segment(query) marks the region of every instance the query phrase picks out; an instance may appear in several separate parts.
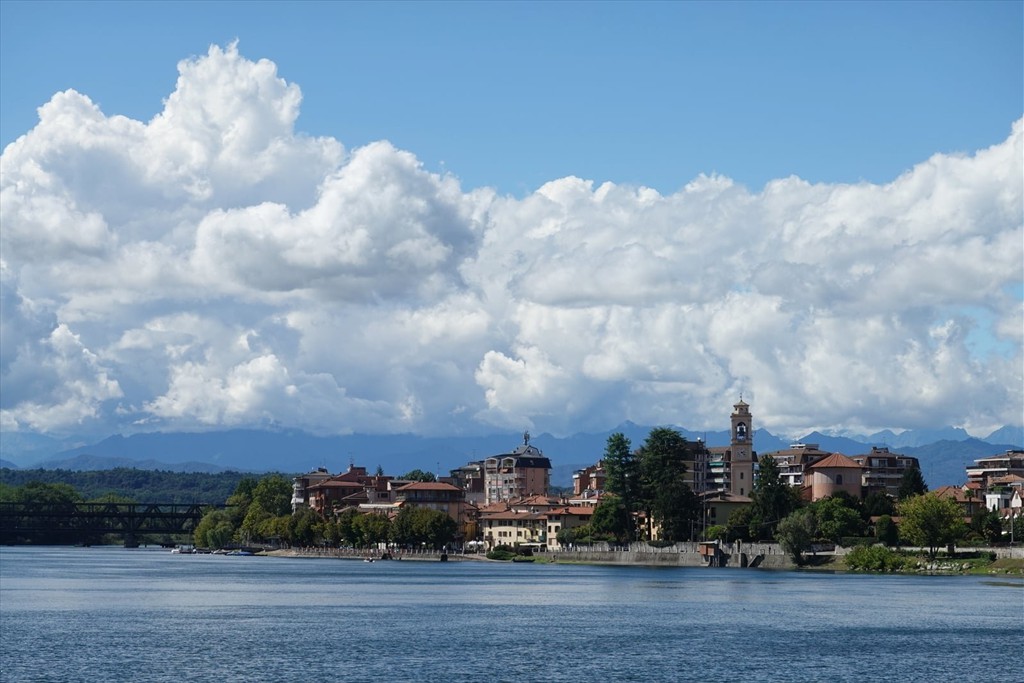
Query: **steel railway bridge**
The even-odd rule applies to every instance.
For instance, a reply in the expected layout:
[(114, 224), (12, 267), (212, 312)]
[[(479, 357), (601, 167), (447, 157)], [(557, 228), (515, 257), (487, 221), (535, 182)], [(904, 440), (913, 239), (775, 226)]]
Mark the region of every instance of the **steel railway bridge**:
[(105, 535), (120, 535), (126, 547), (137, 547), (139, 536), (150, 535), (165, 536), (191, 534), (207, 510), (225, 506), (189, 504), (132, 503), (49, 503), (27, 502), (23, 503), (0, 503), (0, 544), (27, 543), (96, 543)]

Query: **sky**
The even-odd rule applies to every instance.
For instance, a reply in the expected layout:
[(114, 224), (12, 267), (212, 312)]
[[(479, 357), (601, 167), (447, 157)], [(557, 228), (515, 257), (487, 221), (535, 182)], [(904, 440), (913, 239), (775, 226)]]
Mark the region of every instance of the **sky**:
[(215, 3), (63, 3), (3, 1), (0, 16), (0, 430), (57, 436), (260, 427), (343, 433), (479, 434), (505, 430), (566, 435), (634, 422), (721, 430), (741, 394), (761, 426), (781, 435), (958, 426), (977, 436), (1024, 421), (1024, 6), (1020, 3)]

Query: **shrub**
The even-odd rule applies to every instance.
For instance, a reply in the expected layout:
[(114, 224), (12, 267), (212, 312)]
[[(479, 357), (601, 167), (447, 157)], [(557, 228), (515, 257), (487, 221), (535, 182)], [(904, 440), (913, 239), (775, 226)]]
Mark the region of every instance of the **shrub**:
[(651, 540), (647, 541), (647, 545), (656, 548), (662, 548), (669, 547), (675, 545), (675, 541), (661, 540)]
[(516, 557), (515, 553), (508, 550), (503, 550), (496, 548), (487, 552), (486, 555), (487, 559), (507, 561)]
[(845, 561), (848, 568), (857, 571), (869, 571), (876, 572), (899, 571), (905, 568), (908, 559), (901, 553), (882, 546), (875, 545), (873, 546), (857, 546), (845, 556)]

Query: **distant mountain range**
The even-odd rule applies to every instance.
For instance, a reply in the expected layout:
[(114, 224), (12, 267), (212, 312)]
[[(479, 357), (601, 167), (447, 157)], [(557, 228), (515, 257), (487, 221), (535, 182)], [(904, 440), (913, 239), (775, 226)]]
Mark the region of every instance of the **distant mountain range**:
[[(230, 430), (204, 433), (147, 433), (128, 436), (115, 435), (93, 444), (68, 445), (45, 437), (3, 435), (1, 466), (53, 469), (91, 470), (124, 467), (173, 471), (219, 472), (224, 471), (301, 473), (322, 466), (333, 472), (345, 471), (350, 463), (399, 475), (416, 468), (445, 474), (452, 468), (493, 455), (507, 453), (523, 442), (520, 434), (500, 434), (478, 437), (422, 437), (411, 435), (352, 435), (323, 437), (297, 431)], [(832, 436), (813, 431), (798, 441), (816, 444), (823, 450), (853, 455), (865, 453), (874, 445), (919, 458), (926, 481), (931, 488), (965, 481), (965, 467), (976, 459), (1022, 446), (1024, 428), (1004, 427), (983, 440), (970, 437), (963, 429), (950, 428), (904, 432), (898, 435), (888, 431), (865, 436)], [(552, 460), (552, 483), (561, 486), (569, 486), (573, 472), (600, 459), (610, 434), (621, 431), (637, 448), (653, 428), (626, 422), (613, 430), (594, 434), (582, 433), (563, 438), (541, 433), (530, 440)], [(753, 444), (760, 454), (787, 448), (793, 440), (780, 438), (763, 429), (755, 431)], [(704, 440), (710, 447), (729, 444), (729, 431), (697, 432), (676, 427), (689, 440)]]
[[(423, 437), (410, 434), (318, 436), (298, 431), (233, 430), (209, 432), (150, 433), (112, 436), (95, 443), (72, 445), (42, 436), (4, 434), (0, 467), (89, 470), (119, 467), (194, 472), (218, 472), (225, 471), (302, 473), (319, 466), (334, 472), (344, 471), (350, 463), (398, 475), (416, 469), (443, 473), (471, 461), (511, 452), (523, 440), (520, 434), (454, 437)], [(1024, 440), (1024, 427), (1003, 427), (983, 439), (974, 438), (961, 428), (947, 427), (942, 429), (908, 431), (897, 434), (887, 431), (866, 436), (811, 433), (798, 440), (804, 443), (817, 443), (821, 450), (853, 456), (868, 452), (870, 445), (887, 445), (891, 451), (920, 459), (925, 478), (931, 487), (964, 482), (966, 467), (978, 459), (1019, 447)], [(571, 484), (572, 472), (599, 461), (610, 433), (623, 432), (637, 447), (652, 428), (628, 422), (606, 432), (576, 434), (562, 438), (543, 433), (529, 439), (552, 460), (552, 483), (563, 486)], [(782, 450), (793, 442), (759, 428), (754, 435), (754, 444), (759, 454)], [(698, 432), (676, 427), (688, 440), (702, 439), (712, 446), (729, 444), (729, 430)]]

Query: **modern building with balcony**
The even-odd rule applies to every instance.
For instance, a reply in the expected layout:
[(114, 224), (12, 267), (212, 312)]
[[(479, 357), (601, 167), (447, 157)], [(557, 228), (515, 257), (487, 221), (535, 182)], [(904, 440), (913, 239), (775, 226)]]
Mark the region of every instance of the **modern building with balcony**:
[(851, 456), (852, 460), (862, 467), (862, 493), (864, 497), (876, 493), (883, 493), (894, 498), (898, 496), (899, 488), (902, 479), (907, 470), (919, 468), (919, 460), (914, 457), (891, 453), (887, 447), (873, 447), (868, 454)]
[(547, 496), (550, 484), (551, 461), (538, 449), (529, 444), (530, 436), (527, 431), (524, 435), (524, 443), (509, 453), (490, 457), (484, 460), (484, 478), (485, 504), (512, 500), (535, 495)]

